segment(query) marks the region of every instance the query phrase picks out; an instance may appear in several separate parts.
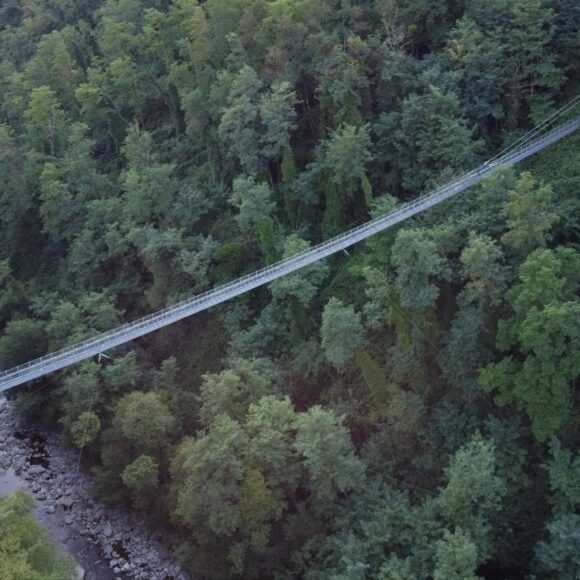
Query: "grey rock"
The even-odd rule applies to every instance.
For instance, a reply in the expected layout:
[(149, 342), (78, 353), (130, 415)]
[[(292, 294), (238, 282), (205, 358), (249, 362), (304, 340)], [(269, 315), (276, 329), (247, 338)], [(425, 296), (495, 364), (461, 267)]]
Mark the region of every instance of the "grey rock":
[(3, 451), (1, 452), (0, 453), (0, 467), (2, 467), (6, 469), (11, 466), (12, 460), (10, 457), (7, 452)]
[(54, 514), (55, 510), (55, 506), (54, 505), (50, 505), (45, 509), (46, 513), (50, 514)]
[(28, 472), (32, 475), (39, 475), (44, 473), (45, 472), (45, 468), (41, 465), (33, 465), (29, 468)]
[(68, 510), (74, 505), (74, 500), (70, 498), (66, 497), (63, 497), (59, 499), (59, 504), (64, 508)]
[(36, 498), (41, 501), (42, 501), (46, 500), (47, 496), (45, 491), (42, 489), (40, 489), (36, 494)]

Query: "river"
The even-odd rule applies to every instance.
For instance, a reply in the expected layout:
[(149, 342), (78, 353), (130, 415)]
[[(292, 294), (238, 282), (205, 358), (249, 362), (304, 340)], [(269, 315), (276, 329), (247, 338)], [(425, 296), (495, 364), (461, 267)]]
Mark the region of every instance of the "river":
[[(77, 563), (77, 578), (87, 580), (113, 580), (118, 577), (113, 573), (106, 560), (103, 560), (95, 546), (69, 533), (68, 529), (64, 523), (64, 515), (55, 513), (49, 516), (38, 502), (32, 514), (42, 526), (47, 529), (55, 542), (60, 546), (62, 550), (72, 555)], [(5, 495), (21, 490), (30, 492), (28, 482), (16, 474), (15, 470), (11, 467), (6, 470), (0, 467), (0, 496)]]
[(56, 543), (72, 556), (83, 570), (85, 580), (112, 580), (116, 578), (130, 580), (187, 580), (188, 576), (174, 563), (157, 539), (168, 534), (162, 531), (151, 532), (140, 515), (130, 511), (101, 504), (91, 497), (91, 480), (82, 470), (77, 471), (78, 453), (67, 448), (57, 434), (31, 430), (18, 421), (9, 402), (0, 396), (0, 495), (5, 495), (21, 489), (30, 493), (38, 500), (33, 515), (49, 532)]

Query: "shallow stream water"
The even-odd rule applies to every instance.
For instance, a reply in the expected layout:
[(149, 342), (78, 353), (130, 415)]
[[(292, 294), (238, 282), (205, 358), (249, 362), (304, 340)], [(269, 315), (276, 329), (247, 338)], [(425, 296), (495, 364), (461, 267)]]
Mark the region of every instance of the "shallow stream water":
[(78, 452), (67, 448), (62, 439), (55, 433), (34, 431), (22, 425), (14, 415), (11, 404), (0, 395), (0, 495), (5, 495), (21, 489), (30, 493), (38, 500), (33, 515), (49, 532), (52, 537), (85, 571), (85, 580), (187, 580), (188, 576), (174, 564), (156, 539), (162, 535), (168, 539), (172, 535), (165, 532), (151, 533), (142, 516), (130, 511), (101, 504), (91, 497), (91, 479), (81, 471), (77, 472)]
[[(66, 512), (49, 514), (44, 510), (42, 503), (38, 502), (33, 511), (33, 516), (42, 526), (48, 530), (52, 538), (60, 547), (64, 551), (70, 554), (75, 560), (77, 564), (84, 572), (77, 577), (87, 580), (112, 580), (120, 577), (113, 573), (107, 561), (102, 558), (97, 547), (91, 544), (82, 537), (73, 533), (65, 523)], [(22, 490), (31, 493), (29, 481), (18, 475), (12, 466), (5, 469), (0, 467), (0, 497)], [(47, 455), (42, 462), (48, 467)]]

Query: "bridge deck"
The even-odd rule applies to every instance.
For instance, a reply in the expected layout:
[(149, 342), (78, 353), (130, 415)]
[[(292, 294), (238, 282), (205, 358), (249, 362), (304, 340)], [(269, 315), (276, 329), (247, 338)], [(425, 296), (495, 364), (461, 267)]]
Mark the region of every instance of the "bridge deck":
[(580, 116), (548, 132), (543, 136), (486, 163), (448, 184), (405, 204), (386, 214), (293, 256), (199, 295), (76, 344), (0, 373), (0, 392), (96, 355), (247, 292), (340, 251), (377, 233), (388, 229), (423, 211), (448, 199), (476, 184), (499, 167), (512, 165), (538, 152), (580, 128)]

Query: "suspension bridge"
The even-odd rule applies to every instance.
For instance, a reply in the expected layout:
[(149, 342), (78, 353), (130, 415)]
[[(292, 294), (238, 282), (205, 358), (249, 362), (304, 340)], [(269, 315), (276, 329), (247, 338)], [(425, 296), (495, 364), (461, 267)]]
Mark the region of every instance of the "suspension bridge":
[(569, 135), (580, 128), (580, 117), (574, 118), (553, 129), (547, 130), (555, 121), (560, 119), (580, 102), (580, 95), (554, 113), (538, 126), (498, 154), (478, 167), (449, 183), (411, 201), (400, 205), (392, 211), (290, 257), (196, 296), (139, 319), (39, 358), (4, 371), (0, 372), (0, 392), (87, 359), (185, 318), (231, 299), (343, 250), (371, 236), (388, 229), (454, 196), (478, 183), (500, 167), (511, 166), (539, 152)]

